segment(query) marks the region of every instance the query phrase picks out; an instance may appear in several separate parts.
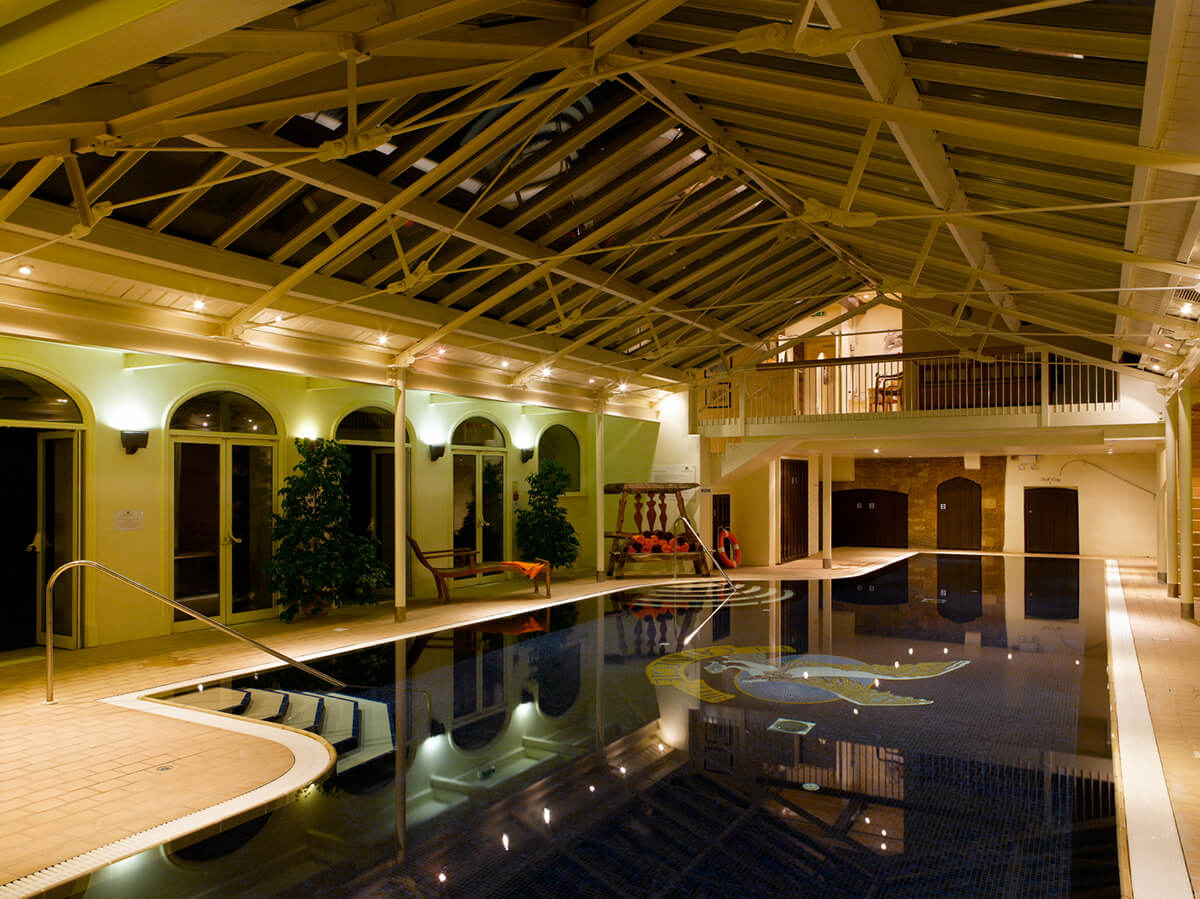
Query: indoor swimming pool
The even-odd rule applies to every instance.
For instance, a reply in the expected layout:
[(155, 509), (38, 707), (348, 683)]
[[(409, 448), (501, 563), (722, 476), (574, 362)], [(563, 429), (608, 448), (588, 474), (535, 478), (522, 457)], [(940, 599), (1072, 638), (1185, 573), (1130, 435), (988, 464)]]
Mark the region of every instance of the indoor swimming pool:
[(271, 811), (128, 858), (95, 874), (82, 895), (90, 897), (440, 896), (469, 897), (760, 897), (1118, 896), (1119, 888), (1106, 661), (1104, 563), (1079, 559), (919, 554), (862, 576), (828, 581), (665, 581), (531, 613), (385, 644), (311, 662), (353, 687), (339, 692), (295, 669), (277, 669), (176, 692), (173, 702), (268, 720), (319, 733), (339, 751), (335, 773)]

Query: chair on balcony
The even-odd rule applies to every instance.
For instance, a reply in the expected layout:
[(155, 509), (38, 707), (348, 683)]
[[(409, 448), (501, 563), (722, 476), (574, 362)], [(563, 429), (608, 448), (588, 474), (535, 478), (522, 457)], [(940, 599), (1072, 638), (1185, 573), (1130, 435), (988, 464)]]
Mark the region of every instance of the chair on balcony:
[(875, 378), (875, 385), (872, 393), (870, 407), (872, 412), (879, 411), (899, 411), (901, 406), (903, 373), (878, 373)]

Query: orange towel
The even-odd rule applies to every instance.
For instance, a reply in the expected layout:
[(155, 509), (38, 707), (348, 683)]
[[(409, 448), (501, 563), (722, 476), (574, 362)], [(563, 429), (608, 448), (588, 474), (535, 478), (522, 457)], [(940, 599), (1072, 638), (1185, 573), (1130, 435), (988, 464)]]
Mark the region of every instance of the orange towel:
[(539, 562), (505, 561), (500, 563), (502, 567), (510, 570), (519, 571), (532, 580), (544, 571), (547, 566), (546, 563)]

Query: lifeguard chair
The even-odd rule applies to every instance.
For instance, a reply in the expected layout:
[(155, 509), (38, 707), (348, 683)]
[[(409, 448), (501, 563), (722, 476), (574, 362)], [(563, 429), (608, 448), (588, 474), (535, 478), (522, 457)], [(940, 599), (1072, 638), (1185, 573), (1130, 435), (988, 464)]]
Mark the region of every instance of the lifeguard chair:
[[(668, 518), (668, 496), (674, 496), (678, 518), (691, 524), (681, 492), (700, 486), (696, 483), (670, 482), (652, 483), (611, 483), (604, 486), (605, 495), (619, 494), (616, 529), (604, 533), (612, 541), (606, 573), (610, 576), (622, 577), (627, 562), (645, 562), (690, 561), (697, 575), (710, 576), (707, 554), (699, 547), (694, 551), (675, 553), (645, 553), (633, 551), (629, 540), (645, 531), (669, 530), (671, 522)], [(633, 530), (624, 530), (624, 524), (629, 496), (633, 496)], [(696, 542), (695, 533), (687, 533), (689, 541)]]

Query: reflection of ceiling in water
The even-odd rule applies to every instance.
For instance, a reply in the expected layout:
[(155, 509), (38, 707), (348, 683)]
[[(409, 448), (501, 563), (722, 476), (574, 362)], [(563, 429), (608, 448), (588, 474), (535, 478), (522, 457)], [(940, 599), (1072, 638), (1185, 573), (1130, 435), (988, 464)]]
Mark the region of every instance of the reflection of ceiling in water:
[(929, 705), (932, 700), (895, 694), (879, 688), (881, 680), (900, 681), (937, 677), (969, 664), (968, 660), (924, 662), (890, 666), (868, 663), (842, 656), (794, 654), (789, 647), (778, 647), (786, 656), (772, 655), (769, 647), (743, 647), (720, 645), (686, 650), (664, 656), (646, 665), (647, 678), (656, 686), (670, 686), (704, 701), (717, 703), (735, 699), (735, 694), (688, 672), (692, 665), (702, 663), (700, 670), (721, 682), (731, 682), (734, 689), (753, 699), (776, 703), (806, 703), (829, 702), (841, 699), (859, 706), (906, 706)]

